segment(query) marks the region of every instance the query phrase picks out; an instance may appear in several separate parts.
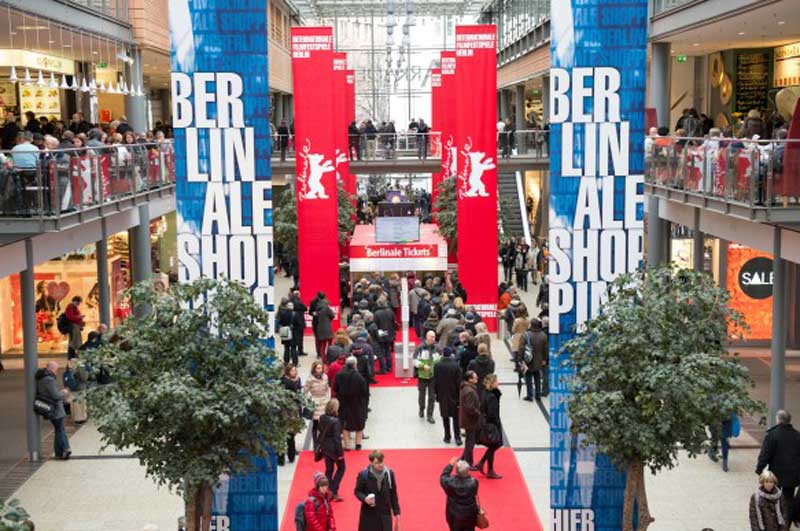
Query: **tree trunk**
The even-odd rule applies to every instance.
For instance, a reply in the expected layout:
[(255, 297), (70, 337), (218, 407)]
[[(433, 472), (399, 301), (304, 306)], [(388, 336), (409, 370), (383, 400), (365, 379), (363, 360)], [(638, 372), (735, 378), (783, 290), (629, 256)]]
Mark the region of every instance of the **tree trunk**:
[(200, 506), (201, 494), (201, 489), (199, 488), (194, 490), (189, 494), (185, 505), (186, 529), (190, 531), (200, 531), (200, 526), (202, 510)]
[(202, 524), (201, 531), (210, 531), (211, 516), (212, 510), (212, 497), (213, 493), (211, 485), (204, 483), (200, 490), (201, 494), (202, 520)]
[(650, 524), (654, 522), (654, 518), (650, 514), (646, 491), (644, 472), (644, 465), (641, 461), (636, 464), (638, 477), (637, 488), (638, 514), (638, 522), (637, 531), (646, 531)]
[(635, 501), (639, 490), (637, 482), (639, 478), (635, 471), (635, 463), (629, 463), (627, 469), (626, 482), (623, 505), (622, 526), (622, 531), (634, 531), (633, 522)]

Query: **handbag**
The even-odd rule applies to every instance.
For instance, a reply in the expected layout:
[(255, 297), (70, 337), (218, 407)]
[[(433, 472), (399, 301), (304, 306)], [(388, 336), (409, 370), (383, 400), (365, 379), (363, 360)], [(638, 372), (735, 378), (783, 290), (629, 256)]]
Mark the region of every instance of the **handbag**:
[(280, 337), (282, 341), (291, 341), (293, 337), (292, 334), (292, 330), (290, 326), (281, 326), (279, 329), (279, 337)]
[(734, 413), (731, 420), (731, 436), (735, 438), (740, 436), (741, 431), (741, 423), (739, 417)]
[(479, 498), (476, 498), (478, 505), (478, 511), (476, 517), (476, 527), (480, 529), (485, 529), (489, 527), (489, 522), (488, 517), (485, 511), (481, 506)]
[(39, 415), (48, 420), (52, 418), (55, 412), (56, 408), (56, 403), (49, 399), (37, 395), (33, 401), (33, 408), (35, 413)]
[(319, 438), (317, 442), (316, 446), (314, 450), (314, 461), (318, 462), (322, 460), (324, 456), (322, 448), (322, 444), (327, 434), (332, 423), (328, 423)]
[(494, 424), (483, 421), (481, 421), (477, 438), (477, 442), (482, 445), (488, 447), (497, 447), (502, 446), (502, 435), (499, 430)]

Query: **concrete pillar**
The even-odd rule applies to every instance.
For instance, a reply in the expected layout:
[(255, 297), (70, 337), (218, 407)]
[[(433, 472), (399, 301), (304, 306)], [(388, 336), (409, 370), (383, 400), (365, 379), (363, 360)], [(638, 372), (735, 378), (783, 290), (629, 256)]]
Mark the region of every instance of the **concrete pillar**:
[(100, 322), (110, 328), (111, 324), (110, 318), (111, 314), (110, 301), (108, 254), (107, 241), (108, 237), (106, 223), (106, 218), (101, 218), (101, 239), (96, 242), (97, 278), (98, 285), (99, 317)]
[(152, 274), (151, 250), (149, 224), (150, 224), (149, 205), (145, 203), (139, 206), (139, 215), (140, 221), (138, 225), (130, 229), (130, 245), (132, 261), (132, 270), (134, 283), (149, 280)]
[(770, 375), (770, 392), (768, 425), (772, 427), (775, 423), (775, 416), (777, 411), (785, 407), (785, 378), (786, 374), (785, 363), (786, 339), (786, 302), (787, 284), (786, 265), (781, 256), (782, 241), (780, 228), (774, 228), (773, 269), (772, 329)]
[(659, 126), (670, 127), (670, 67), (671, 57), (670, 53), (671, 43), (652, 43), (652, 51), (650, 81), (650, 107), (656, 108), (657, 116), (657, 121)]
[(520, 131), (526, 129), (525, 104), (525, 91), (526, 89), (525, 84), (520, 84), (515, 87), (515, 123), (516, 129)]
[(704, 264), (704, 233), (700, 229), (700, 210), (695, 208), (694, 215), (693, 238), (693, 270), (702, 272)]
[[(133, 95), (129, 95), (125, 97), (125, 110), (128, 122), (132, 129), (137, 132), (145, 132), (147, 128), (146, 98)], [(133, 48), (131, 54), (134, 61), (133, 64), (126, 66), (126, 80), (130, 89), (141, 88), (144, 90), (143, 83), (143, 71), (142, 66), (141, 53), (139, 49)]]
[(545, 75), (542, 79), (542, 115), (540, 118), (540, 126), (550, 121), (550, 77)]
[[(294, 105), (293, 95), (290, 94), (286, 96), (287, 100), (287, 121), (290, 125), (294, 119), (294, 109), (293, 105)], [(352, 116), (349, 120), (354, 120), (356, 116)]]
[(718, 241), (718, 285), (723, 288), (727, 288), (728, 274), (727, 268), (728, 266), (728, 249), (729, 241), (720, 238)]
[(172, 113), (171, 106), (171, 94), (170, 90), (164, 89), (159, 90), (160, 95), (161, 107), (161, 122), (166, 123), (171, 122), (171, 117)]
[(499, 89), (496, 93), (496, 104), (497, 114), (498, 118), (502, 118), (502, 94), (503, 90)]
[(285, 119), (284, 102), (284, 97), (282, 93), (276, 93), (275, 97), (274, 122), (276, 126), (280, 124), (281, 120)]
[(500, 89), (500, 118), (504, 120), (510, 117), (510, 100), (509, 96), (511, 92), (505, 89)]
[(25, 399), (27, 446), (30, 460), (36, 462), (40, 460), (41, 452), (41, 434), (39, 420), (31, 406), (36, 394), (36, 385), (35, 374), (38, 369), (38, 344), (36, 323), (33, 248), (32, 240), (28, 237), (25, 241), (26, 261), (26, 269), (21, 272), (21, 292), (23, 335)]
[(659, 216), (659, 199), (654, 196), (648, 196), (647, 222), (648, 228), (647, 241), (646, 263), (650, 266), (655, 266), (662, 265), (668, 262), (665, 251), (668, 243), (663, 240), (668, 239), (668, 231), (664, 228), (669, 224)]

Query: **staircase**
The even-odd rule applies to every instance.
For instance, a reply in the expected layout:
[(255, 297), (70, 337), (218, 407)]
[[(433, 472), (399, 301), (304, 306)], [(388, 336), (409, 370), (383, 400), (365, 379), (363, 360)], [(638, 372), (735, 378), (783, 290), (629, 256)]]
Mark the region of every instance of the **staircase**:
[(506, 220), (507, 226), (503, 227), (504, 233), (504, 237), (510, 237), (517, 239), (524, 235), (523, 220), (520, 210), (518, 192), (515, 172), (505, 172), (503, 173), (498, 173), (498, 198), (500, 206), (502, 219)]

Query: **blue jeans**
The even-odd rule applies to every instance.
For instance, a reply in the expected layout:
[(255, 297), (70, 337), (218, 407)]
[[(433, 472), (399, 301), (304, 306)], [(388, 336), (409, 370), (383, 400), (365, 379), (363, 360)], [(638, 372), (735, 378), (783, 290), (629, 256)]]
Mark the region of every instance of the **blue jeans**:
[(64, 427), (64, 417), (59, 419), (51, 419), (51, 422), (55, 429), (54, 442), (54, 452), (56, 457), (63, 457), (66, 452), (70, 450), (69, 442)]

